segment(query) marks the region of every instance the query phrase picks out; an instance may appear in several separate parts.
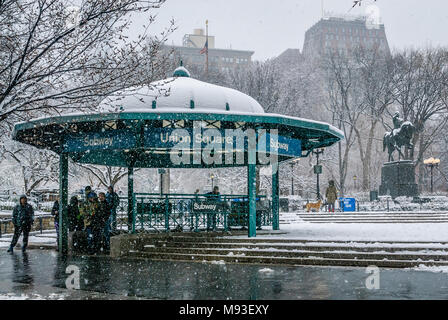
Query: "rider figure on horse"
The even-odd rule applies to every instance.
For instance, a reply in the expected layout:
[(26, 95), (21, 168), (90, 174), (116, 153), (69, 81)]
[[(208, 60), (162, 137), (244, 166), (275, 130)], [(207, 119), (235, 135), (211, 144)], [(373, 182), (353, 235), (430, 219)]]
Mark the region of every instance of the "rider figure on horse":
[(400, 115), (398, 111), (396, 111), (394, 115), (392, 121), (393, 119), (394, 130), (400, 129), (400, 128), (404, 121), (401, 117), (400, 119)]
[(388, 149), (389, 159), (388, 161), (394, 161), (392, 154), (396, 149), (400, 156), (404, 158), (405, 155), (400, 151), (403, 146), (409, 149), (413, 149), (412, 138), (415, 131), (413, 124), (408, 121), (405, 122), (400, 116), (398, 110), (394, 115), (392, 119), (394, 128), (393, 128), (392, 132), (386, 132), (383, 138), (383, 150)]

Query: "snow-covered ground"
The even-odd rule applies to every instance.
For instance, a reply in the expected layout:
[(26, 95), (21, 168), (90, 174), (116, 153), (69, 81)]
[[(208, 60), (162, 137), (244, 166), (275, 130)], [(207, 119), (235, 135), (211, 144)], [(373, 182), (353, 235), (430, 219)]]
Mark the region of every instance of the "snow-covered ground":
[[(12, 215), (12, 210), (0, 210), (0, 218), (10, 218)], [(34, 215), (36, 216), (40, 216), (51, 215), (49, 212), (41, 211), (34, 211)]]
[[(257, 234), (256, 239), (292, 239), (318, 241), (363, 241), (420, 242), (448, 242), (448, 223), (355, 223), (320, 223), (297, 222), (289, 224), (280, 224), (280, 231), (272, 231), (271, 227), (262, 228), (267, 231), (270, 230), (269, 234)], [(236, 236), (242, 238), (246, 238), (246, 235)]]
[[(45, 232), (41, 234), (37, 232), (30, 233), (29, 237), (28, 242), (29, 245), (36, 244), (56, 245), (56, 235), (55, 231), (50, 231), (52, 232)], [(9, 247), (12, 238), (12, 234), (5, 234), (7, 235), (3, 235), (0, 239), (0, 248), (5, 248)], [(21, 245), (22, 243), (23, 236), (21, 236), (18, 243)]]
[(0, 294), (0, 300), (63, 300), (67, 297), (63, 294), (57, 294), (55, 293), (48, 296), (43, 296), (39, 294), (35, 293), (26, 294), (24, 293), (18, 294), (12, 293), (9, 293), (5, 294)]
[(309, 223), (294, 223), (290, 224), (280, 225), (280, 229), (283, 233), (268, 235), (260, 235), (256, 238), (269, 238), (323, 240), (358, 241), (402, 241), (417, 242), (421, 241), (442, 242), (448, 242), (448, 223), (416, 223), (412, 224), (402, 223), (396, 223), (392, 224), (386, 223), (361, 223), (345, 224), (323, 223), (319, 224)]

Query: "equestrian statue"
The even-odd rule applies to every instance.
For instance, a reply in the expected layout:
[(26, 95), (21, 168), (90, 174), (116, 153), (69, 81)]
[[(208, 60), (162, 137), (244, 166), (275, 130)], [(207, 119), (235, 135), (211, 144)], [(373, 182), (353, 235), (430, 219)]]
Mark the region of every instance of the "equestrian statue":
[(415, 132), (415, 128), (413, 124), (408, 121), (404, 121), (400, 116), (399, 112), (396, 112), (393, 117), (393, 121), (394, 129), (390, 132), (386, 132), (383, 138), (383, 151), (388, 150), (388, 161), (394, 161), (393, 154), (396, 149), (399, 154), (399, 158), (405, 158), (405, 157), (401, 150), (403, 146), (408, 149), (413, 150), (414, 146), (412, 143), (412, 139)]

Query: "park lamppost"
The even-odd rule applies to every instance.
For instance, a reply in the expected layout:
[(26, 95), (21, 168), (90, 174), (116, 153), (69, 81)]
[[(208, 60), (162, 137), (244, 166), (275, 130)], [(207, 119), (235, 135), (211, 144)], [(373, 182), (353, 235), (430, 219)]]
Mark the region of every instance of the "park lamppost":
[(290, 162), (291, 168), (291, 195), (294, 195), (294, 173), (293, 168), (294, 170), (294, 165), (298, 160), (299, 162), (300, 158), (296, 158), (298, 159), (293, 160)]
[(210, 177), (211, 179), (212, 189), (213, 191), (214, 185), (214, 179), (215, 177), (213, 173), (211, 173)]
[(430, 167), (431, 177), (431, 193), (433, 193), (433, 168), (438, 166), (439, 162), (440, 164), (440, 159), (431, 157), (431, 158), (426, 159), (424, 160), (424, 164)]
[(319, 178), (319, 174), (323, 173), (322, 172), (322, 167), (323, 166), (319, 165), (319, 155), (324, 153), (324, 148), (319, 148), (321, 149), (317, 149), (317, 151), (313, 150), (312, 152), (314, 155), (315, 153), (317, 157), (316, 160), (316, 164), (314, 167), (314, 173), (315, 173), (317, 177), (317, 182), (316, 180), (317, 186), (317, 199), (321, 199), (320, 193)]

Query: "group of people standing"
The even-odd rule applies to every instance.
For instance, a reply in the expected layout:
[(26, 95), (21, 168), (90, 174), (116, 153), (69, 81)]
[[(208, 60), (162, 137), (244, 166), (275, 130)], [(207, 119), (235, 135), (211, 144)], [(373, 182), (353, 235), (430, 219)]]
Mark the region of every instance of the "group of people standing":
[[(110, 231), (115, 228), (114, 224), (116, 220), (116, 211), (119, 205), (120, 200), (118, 194), (114, 192), (113, 187), (109, 185), (107, 193), (101, 192), (97, 195), (90, 186), (86, 186), (84, 192), (84, 196), (82, 200), (78, 200), (77, 196), (71, 197), (68, 207), (68, 229), (72, 236), (76, 233), (78, 236), (76, 237), (77, 241), (74, 241), (74, 246), (82, 246), (83, 243), (86, 243), (88, 253), (93, 254), (101, 252), (107, 253), (110, 249)], [(59, 241), (59, 201), (55, 201), (52, 211), (54, 218), (58, 241)], [(79, 237), (80, 233), (83, 236)], [(86, 236), (86, 239), (81, 238)]]

